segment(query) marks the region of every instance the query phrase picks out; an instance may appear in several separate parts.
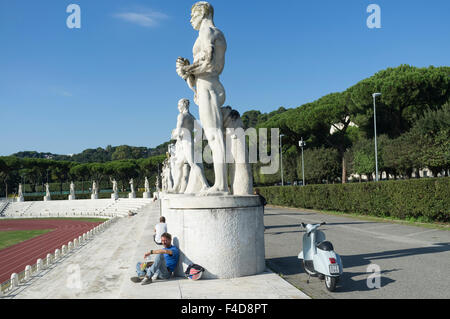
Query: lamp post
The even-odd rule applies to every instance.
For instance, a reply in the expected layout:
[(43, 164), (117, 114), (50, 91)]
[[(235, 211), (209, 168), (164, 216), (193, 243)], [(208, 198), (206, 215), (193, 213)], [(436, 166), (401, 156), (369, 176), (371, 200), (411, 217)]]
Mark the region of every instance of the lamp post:
[(377, 142), (376, 123), (376, 97), (381, 96), (381, 93), (373, 93), (372, 96), (373, 96), (374, 114), (374, 135), (375, 153), (375, 162), (376, 166), (375, 179), (377, 183), (378, 181), (378, 168), (377, 149)]
[(280, 134), (280, 156), (281, 162), (280, 160), (281, 166), (281, 182), (282, 186), (284, 186), (283, 173), (283, 169), (282, 152), (282, 138), (284, 135), (285, 134)]
[(303, 148), (306, 144), (303, 140), (303, 138), (301, 138), (301, 140), (299, 142), (299, 146), (301, 147), (302, 151), (302, 176), (303, 180), (302, 185), (303, 186), (305, 185), (305, 181), (304, 166)]

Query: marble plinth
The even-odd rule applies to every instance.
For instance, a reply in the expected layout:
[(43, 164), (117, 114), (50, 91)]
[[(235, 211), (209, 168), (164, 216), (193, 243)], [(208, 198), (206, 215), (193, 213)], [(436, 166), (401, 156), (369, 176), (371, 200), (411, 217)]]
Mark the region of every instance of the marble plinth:
[(118, 194), (114, 193), (111, 194), (111, 199), (116, 200), (119, 198)]
[(180, 250), (180, 261), (176, 270), (176, 275), (183, 275), (185, 270), (190, 263), (197, 263), (205, 268), (204, 278), (234, 278), (258, 274), (264, 271), (265, 267), (264, 234), (263, 209), (258, 196), (251, 195), (247, 196), (197, 196), (182, 194), (161, 194), (161, 204), (162, 214), (166, 219), (168, 227), (168, 232), (172, 234), (173, 242)]
[(98, 199), (98, 194), (91, 194), (91, 199), (93, 200)]
[(75, 200), (75, 198), (76, 200), (75, 195), (69, 195), (68, 198), (68, 200)]
[(136, 194), (134, 193), (129, 193), (128, 196), (128, 198), (132, 199), (136, 198)]
[(43, 200), (44, 198), (44, 201), (50, 201), (51, 199), (51, 197), (49, 196), (44, 196)]
[(149, 192), (143, 192), (143, 198), (152, 198), (151, 195), (151, 193)]

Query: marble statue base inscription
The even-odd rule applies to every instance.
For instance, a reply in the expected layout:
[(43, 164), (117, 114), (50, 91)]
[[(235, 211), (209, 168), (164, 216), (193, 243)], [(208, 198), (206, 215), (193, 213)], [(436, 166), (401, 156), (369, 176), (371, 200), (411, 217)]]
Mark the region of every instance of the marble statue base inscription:
[(245, 196), (226, 195), (222, 196), (198, 196), (183, 194), (161, 194), (161, 204), (162, 214), (169, 226), (173, 239), (172, 243), (180, 248), (180, 261), (175, 272), (176, 275), (183, 276), (187, 267), (191, 262), (205, 267), (204, 278), (234, 278), (258, 274), (265, 270), (264, 228), (263, 215), (263, 209), (258, 196), (251, 195)]

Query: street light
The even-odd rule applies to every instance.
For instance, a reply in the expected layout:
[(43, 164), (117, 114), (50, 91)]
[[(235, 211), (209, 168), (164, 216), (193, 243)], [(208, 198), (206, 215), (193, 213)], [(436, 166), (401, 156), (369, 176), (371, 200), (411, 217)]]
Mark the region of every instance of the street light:
[(284, 135), (285, 134), (280, 134), (280, 150), (281, 166), (281, 181), (283, 187), (284, 185), (283, 174), (283, 170), (282, 153), (282, 138)]
[(306, 144), (303, 140), (303, 138), (301, 138), (301, 140), (299, 142), (299, 146), (301, 147), (302, 151), (302, 175), (303, 181), (302, 186), (306, 185), (305, 184), (305, 181), (304, 166), (303, 148)]
[(374, 114), (374, 135), (375, 153), (375, 162), (376, 166), (375, 179), (378, 183), (378, 169), (377, 150), (377, 142), (376, 123), (376, 97), (381, 96), (381, 93), (373, 93), (372, 96), (373, 96)]

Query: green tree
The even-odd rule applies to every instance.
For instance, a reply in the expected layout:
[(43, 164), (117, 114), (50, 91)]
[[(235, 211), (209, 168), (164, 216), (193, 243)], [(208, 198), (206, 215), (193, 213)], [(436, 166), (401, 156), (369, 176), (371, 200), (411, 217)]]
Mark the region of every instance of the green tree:
[[(304, 164), (305, 180), (307, 184), (313, 184), (328, 183), (336, 181), (339, 177), (341, 171), (339, 154), (337, 149), (321, 147), (319, 148), (310, 148), (304, 149)], [(303, 179), (301, 161), (301, 157), (298, 158), (297, 173), (299, 179)]]

